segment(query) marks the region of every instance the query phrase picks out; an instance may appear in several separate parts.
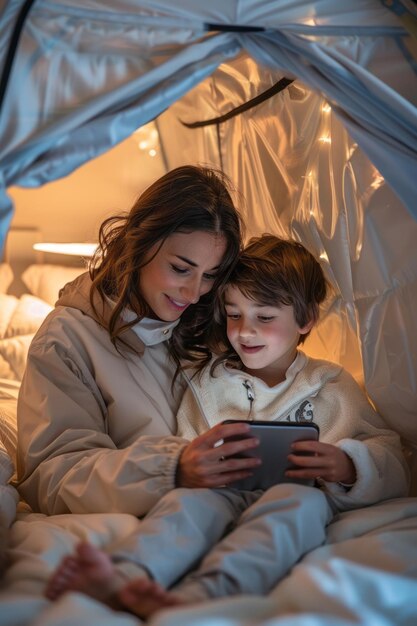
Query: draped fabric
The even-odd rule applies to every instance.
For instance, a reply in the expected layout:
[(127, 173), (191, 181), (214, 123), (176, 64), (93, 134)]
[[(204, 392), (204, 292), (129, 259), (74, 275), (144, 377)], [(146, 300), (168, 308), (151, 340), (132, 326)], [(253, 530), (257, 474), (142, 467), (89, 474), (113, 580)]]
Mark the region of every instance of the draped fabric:
[(185, 126), (220, 117), (280, 82), (283, 75), (258, 66), (251, 58), (241, 54), (238, 58), (221, 66), (218, 71), (162, 114), (157, 121), (161, 137), (174, 136), (175, 142), (165, 141), (164, 146), (169, 169), (195, 160), (220, 166), (238, 184), (248, 237), (268, 232), (300, 241), (319, 259), (332, 288), (331, 294), (321, 313), (321, 320), (302, 347), (312, 356), (342, 363), (366, 389), (378, 410), (392, 427), (400, 432), (407, 441), (417, 446), (416, 409), (417, 351), (417, 257), (415, 250), (417, 223), (347, 131), (332, 107), (319, 95), (297, 80), (272, 98), (220, 124), (196, 128)]
[[(417, 214), (414, 200), (417, 132), (415, 63), (404, 46), (408, 34), (395, 14), (374, 1), (356, 0), (348, 4), (327, 0), (301, 3), (297, 0), (273, 1), (244, 0), (200, 2), (187, 0), (174, 7), (170, 1), (59, 0), (52, 2), (38, 0), (33, 2), (22, 29), (0, 113), (0, 211), (2, 240), (6, 234), (12, 210), (4, 189), (11, 185), (34, 186), (64, 176), (83, 163), (124, 139), (136, 128), (155, 117), (223, 63), (245, 49), (260, 63), (288, 72), (320, 92), (333, 103), (349, 130), (411, 212)], [(20, 0), (3, 1), (1, 10), (0, 57), (4, 63), (16, 21), (24, 3)], [(375, 58), (381, 50), (381, 43), (391, 47), (390, 65), (383, 77)], [(220, 32), (216, 29), (237, 25), (264, 28), (263, 32)], [(358, 41), (365, 47), (358, 57)]]

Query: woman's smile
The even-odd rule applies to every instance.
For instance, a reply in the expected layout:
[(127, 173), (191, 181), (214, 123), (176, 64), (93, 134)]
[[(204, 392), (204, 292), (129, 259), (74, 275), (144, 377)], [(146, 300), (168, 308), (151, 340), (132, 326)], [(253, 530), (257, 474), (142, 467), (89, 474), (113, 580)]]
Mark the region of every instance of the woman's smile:
[(191, 303), (192, 302), (185, 302), (185, 303), (172, 298), (169, 295), (165, 294), (170, 304), (177, 310), (181, 312), (185, 310)]

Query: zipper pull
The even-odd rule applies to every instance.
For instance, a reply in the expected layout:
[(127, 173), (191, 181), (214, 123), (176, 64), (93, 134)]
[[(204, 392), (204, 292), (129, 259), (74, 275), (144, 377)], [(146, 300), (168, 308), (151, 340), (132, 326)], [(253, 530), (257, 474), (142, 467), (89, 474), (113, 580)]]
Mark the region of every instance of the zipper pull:
[(247, 380), (246, 380), (242, 383), (246, 390), (248, 400), (252, 403), (254, 399), (254, 395), (252, 387), (249, 381)]
[(250, 420), (252, 412), (253, 402), (255, 398), (253, 390), (251, 384), (248, 380), (244, 380), (242, 384), (246, 390), (247, 395), (247, 399), (249, 400), (250, 407), (249, 405), (249, 411), (246, 419)]

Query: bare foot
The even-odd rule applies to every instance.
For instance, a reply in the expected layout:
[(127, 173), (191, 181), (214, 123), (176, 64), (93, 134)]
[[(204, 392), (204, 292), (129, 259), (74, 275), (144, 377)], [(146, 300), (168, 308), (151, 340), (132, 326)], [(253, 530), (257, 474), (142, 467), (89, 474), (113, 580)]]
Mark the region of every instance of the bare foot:
[(143, 619), (147, 619), (157, 611), (165, 608), (182, 605), (184, 601), (171, 592), (166, 590), (155, 581), (143, 578), (139, 578), (129, 582), (118, 591), (117, 597), (122, 606), (135, 615)]
[(91, 544), (83, 542), (77, 545), (75, 554), (64, 558), (49, 580), (44, 595), (51, 600), (55, 600), (67, 591), (79, 591), (103, 602), (109, 602), (113, 593), (114, 566), (109, 556)]

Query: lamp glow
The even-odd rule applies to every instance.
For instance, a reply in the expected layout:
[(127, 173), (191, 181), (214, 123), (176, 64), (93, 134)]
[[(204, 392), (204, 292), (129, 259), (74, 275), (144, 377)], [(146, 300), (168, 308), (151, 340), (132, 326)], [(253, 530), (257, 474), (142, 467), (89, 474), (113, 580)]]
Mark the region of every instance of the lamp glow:
[(32, 246), (35, 250), (44, 252), (53, 253), (76, 256), (87, 257), (89, 258), (93, 256), (97, 248), (97, 244), (93, 243), (36, 243)]

